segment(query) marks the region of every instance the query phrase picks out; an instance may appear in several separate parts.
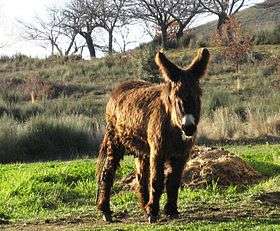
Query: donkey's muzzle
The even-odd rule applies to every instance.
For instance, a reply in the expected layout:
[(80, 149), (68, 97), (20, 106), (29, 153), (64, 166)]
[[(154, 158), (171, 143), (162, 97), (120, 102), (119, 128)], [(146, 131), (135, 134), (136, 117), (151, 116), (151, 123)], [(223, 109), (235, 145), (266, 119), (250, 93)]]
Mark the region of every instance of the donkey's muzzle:
[(196, 132), (197, 128), (196, 126), (191, 124), (192, 125), (184, 125), (183, 124), (182, 129), (186, 136), (193, 136)]

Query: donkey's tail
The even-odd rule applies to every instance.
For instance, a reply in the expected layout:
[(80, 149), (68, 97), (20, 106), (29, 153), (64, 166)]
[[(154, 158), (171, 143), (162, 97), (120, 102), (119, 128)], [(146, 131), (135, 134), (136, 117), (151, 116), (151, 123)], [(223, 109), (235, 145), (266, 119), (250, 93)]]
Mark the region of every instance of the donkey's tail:
[(109, 136), (108, 131), (106, 131), (102, 142), (100, 147), (98, 156), (96, 166), (96, 178), (98, 186), (96, 197), (96, 201), (98, 200), (99, 194), (99, 187), (102, 175), (103, 168), (105, 164), (107, 156), (108, 148)]

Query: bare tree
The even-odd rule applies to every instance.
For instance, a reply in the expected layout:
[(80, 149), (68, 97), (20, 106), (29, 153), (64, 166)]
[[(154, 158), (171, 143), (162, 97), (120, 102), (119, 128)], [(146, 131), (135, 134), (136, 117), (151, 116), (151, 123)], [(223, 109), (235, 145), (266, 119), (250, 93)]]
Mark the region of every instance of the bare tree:
[(220, 33), (221, 33), (221, 31), (222, 25), (226, 23), (226, 22), (230, 17), (231, 16), (235, 15), (244, 5), (245, 4), (245, 0), (199, 0), (200, 3), (207, 12), (214, 14), (218, 16), (218, 21), (217, 28)]
[[(99, 1), (98, 8), (94, 11), (99, 22), (100, 26), (108, 32), (108, 52), (111, 53), (113, 52), (113, 40), (114, 42), (113, 33), (115, 29), (115, 28), (124, 26), (125, 25), (129, 23), (129, 18), (127, 12), (126, 14), (126, 9), (128, 0), (97, 0)], [(90, 8), (94, 9), (94, 6)]]
[(160, 29), (161, 35), (161, 39), (162, 47), (165, 48), (167, 47), (168, 35), (167, 31), (169, 26), (175, 21), (175, 20), (170, 13), (174, 11), (175, 7), (176, 8), (180, 1), (178, 0), (171, 1), (169, 0), (135, 0), (135, 4), (133, 6), (132, 11), (135, 18), (150, 22), (151, 23)]
[(121, 53), (125, 53), (127, 50), (127, 46), (131, 44), (136, 43), (136, 41), (133, 41), (129, 40), (129, 36), (130, 32), (129, 27), (124, 27), (122, 28), (121, 28), (118, 34), (121, 37), (118, 39), (114, 38), (114, 41), (115, 43), (118, 47)]
[(185, 28), (189, 25), (196, 15), (203, 12), (204, 10), (202, 6), (199, 1), (200, 0), (181, 0), (176, 6), (173, 11), (174, 12), (169, 12), (174, 19), (175, 19), (178, 26), (178, 31), (177, 29), (176, 36), (177, 40), (179, 40), (183, 35)]
[(63, 28), (71, 30), (80, 35), (85, 39), (89, 53), (91, 58), (96, 57), (96, 44), (94, 44), (92, 35), (95, 28), (100, 27), (100, 24), (96, 16), (96, 12), (99, 7), (100, 2), (93, 0), (72, 0), (66, 7), (63, 12), (63, 14), (66, 19), (63, 24)]
[[(40, 41), (42, 47), (47, 48), (50, 44), (51, 48), (51, 54), (53, 55), (56, 51), (62, 56), (68, 56), (73, 48), (75, 44), (75, 40), (77, 33), (75, 33), (63, 30), (61, 26), (65, 18), (61, 17), (59, 9), (48, 9), (48, 19), (44, 20), (38, 16), (35, 16), (32, 23), (27, 23), (23, 21), (19, 20), (17, 21), (24, 27), (24, 32), (22, 36), (24, 39), (31, 40)], [(67, 45), (65, 49), (65, 44)], [(76, 51), (74, 49), (73, 53)]]

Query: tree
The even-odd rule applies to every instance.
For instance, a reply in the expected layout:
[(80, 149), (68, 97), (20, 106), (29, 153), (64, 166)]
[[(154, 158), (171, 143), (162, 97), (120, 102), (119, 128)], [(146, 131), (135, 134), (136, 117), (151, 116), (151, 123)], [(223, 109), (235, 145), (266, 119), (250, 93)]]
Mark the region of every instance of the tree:
[(136, 43), (136, 41), (130, 41), (129, 38), (130, 31), (129, 27), (125, 26), (126, 27), (122, 27), (118, 32), (119, 38), (120, 36), (119, 40), (115, 38), (114, 39), (115, 44), (117, 45), (121, 53), (125, 53), (127, 50), (127, 46), (131, 44)]
[(66, 7), (63, 12), (63, 14), (66, 20), (63, 24), (63, 28), (71, 30), (80, 35), (85, 39), (89, 53), (91, 58), (96, 57), (96, 52), (95, 45), (93, 41), (92, 35), (95, 28), (100, 27), (100, 24), (97, 17), (95, 12), (97, 11), (99, 6), (99, 2), (94, 0), (72, 0)]
[(178, 29), (177, 28), (176, 35), (176, 39), (178, 40), (183, 36), (185, 28), (189, 25), (194, 17), (198, 14), (203, 12), (203, 8), (199, 1), (200, 0), (181, 0), (175, 7), (173, 12), (170, 12), (171, 16), (176, 20)]
[[(127, 7), (126, 2), (127, 4), (128, 0), (99, 0), (98, 7), (95, 11), (96, 17), (101, 27), (107, 31), (108, 33), (108, 52), (111, 53), (113, 52), (113, 43), (114, 39), (113, 37), (113, 33), (116, 27), (121, 27), (129, 23), (129, 18), (127, 14), (126, 13), (125, 8)], [(90, 7), (92, 10), (95, 8), (94, 6)]]
[(240, 23), (238, 22), (234, 16), (231, 16), (222, 27), (221, 30), (225, 30), (221, 32), (223, 33), (218, 33), (217, 32), (215, 41), (216, 45), (221, 47), (221, 51), (225, 58), (234, 64), (237, 72), (239, 71), (239, 66), (246, 56), (251, 52), (253, 45), (252, 41), (252, 37), (247, 34), (245, 34), (242, 30)]
[[(75, 40), (77, 33), (67, 31), (63, 30), (62, 25), (65, 20), (65, 18), (61, 15), (59, 10), (54, 8), (53, 9), (49, 8), (48, 11), (48, 19), (44, 20), (38, 16), (35, 16), (32, 23), (27, 23), (23, 21), (19, 20), (17, 21), (24, 27), (24, 34), (21, 36), (25, 39), (30, 40), (40, 41), (42, 47), (47, 48), (50, 44), (51, 48), (51, 54), (54, 55), (56, 50), (61, 56), (68, 56), (75, 46), (73, 53), (78, 52), (77, 45)], [(65, 43), (67, 45), (65, 48)]]
[(233, 16), (244, 6), (245, 0), (199, 0), (200, 4), (201, 4), (205, 11), (216, 15), (218, 16), (218, 21), (217, 28), (219, 32), (220, 33), (221, 33), (222, 25), (224, 25), (228, 19), (232, 16)]
[(167, 48), (168, 35), (167, 31), (169, 26), (175, 21), (175, 20), (170, 13), (174, 11), (175, 7), (176, 8), (180, 1), (179, 0), (175, 1), (165, 0), (135, 0), (135, 4), (132, 6), (132, 10), (134, 18), (138, 19), (142, 19), (144, 21), (152, 23), (152, 24), (160, 29), (161, 35), (161, 43), (163, 48)]

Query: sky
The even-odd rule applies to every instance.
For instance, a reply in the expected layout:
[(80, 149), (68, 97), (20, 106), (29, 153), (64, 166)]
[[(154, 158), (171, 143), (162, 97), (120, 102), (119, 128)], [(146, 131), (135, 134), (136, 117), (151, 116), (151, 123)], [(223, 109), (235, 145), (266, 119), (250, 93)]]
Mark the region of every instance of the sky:
[[(46, 16), (46, 8), (52, 6), (63, 6), (68, 0), (0, 0), (0, 48), (0, 55), (8, 55), (10, 56), (19, 53), (24, 54), (35, 57), (45, 57), (50, 55), (50, 51), (40, 46), (39, 42), (31, 41), (27, 41), (22, 38), (23, 30), (18, 24), (17, 20), (22, 20), (26, 22), (32, 22), (35, 15), (45, 18)], [(145, 33), (144, 25), (138, 25), (130, 28), (129, 40), (132, 41), (129, 48), (132, 48), (136, 46), (140, 43), (146, 42), (150, 40), (150, 36)], [(216, 19), (215, 16), (208, 16), (202, 17), (196, 20), (196, 24), (202, 24), (208, 21)], [(249, 6), (253, 4), (259, 3), (264, 0), (249, 0), (247, 4)], [(99, 39), (103, 40), (105, 38), (103, 36)]]

